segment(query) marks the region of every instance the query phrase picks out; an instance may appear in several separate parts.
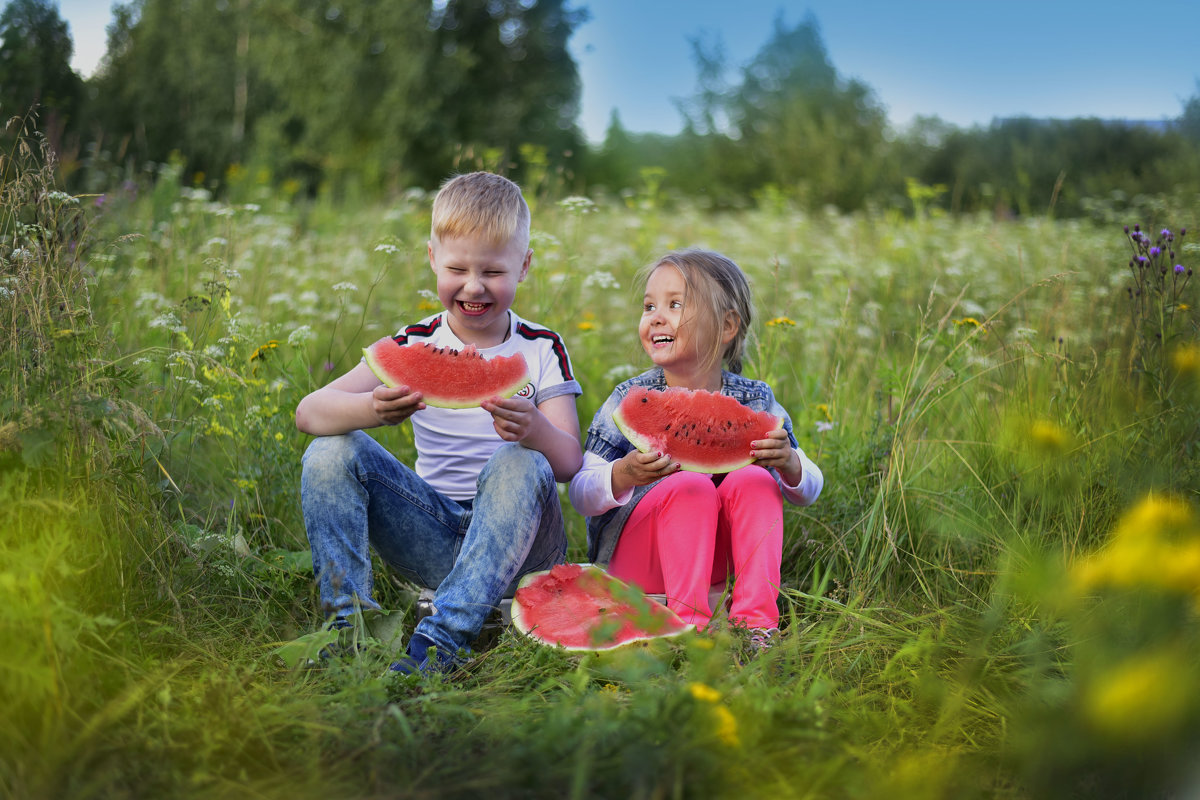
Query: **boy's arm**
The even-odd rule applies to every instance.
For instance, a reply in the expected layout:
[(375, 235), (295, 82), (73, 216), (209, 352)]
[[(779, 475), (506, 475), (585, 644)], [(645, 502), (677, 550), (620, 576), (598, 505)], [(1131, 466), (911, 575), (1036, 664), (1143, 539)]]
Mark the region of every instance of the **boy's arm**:
[(295, 415), (297, 428), (302, 432), (318, 436), (343, 434), (357, 430), (402, 422), (424, 406), (420, 393), (410, 393), (407, 386), (392, 388), (384, 386), (365, 363), (361, 362), (352, 369), (325, 386), (312, 392), (299, 402)]
[(481, 405), (493, 415), (494, 425), (498, 435), (506, 441), (517, 442), (546, 456), (558, 482), (568, 482), (582, 465), (582, 452), (579, 427), (574, 395), (567, 394), (553, 397), (536, 406), (527, 399), (515, 397), (496, 402), (488, 401)]

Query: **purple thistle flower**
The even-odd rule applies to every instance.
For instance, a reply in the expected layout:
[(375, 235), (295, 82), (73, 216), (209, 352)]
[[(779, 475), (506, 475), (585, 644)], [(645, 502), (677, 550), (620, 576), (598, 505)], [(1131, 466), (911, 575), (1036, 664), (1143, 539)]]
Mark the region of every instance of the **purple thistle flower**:
[(1181, 264), (1176, 264), (1173, 271), (1177, 274), (1181, 274), (1185, 272), (1185, 267)]
[(1151, 257), (1158, 257), (1161, 253), (1161, 249), (1156, 246), (1150, 248), (1149, 252)]
[(1129, 234), (1129, 230), (1130, 230), (1128, 225), (1124, 226), (1124, 232), (1125, 234)]
[(1164, 229), (1160, 232), (1162, 236), (1168, 238), (1171, 236), (1171, 231), (1168, 229)]
[(1140, 232), (1140, 224), (1135, 224), (1134, 227), (1135, 232)]
[(1139, 255), (1136, 260), (1140, 265), (1144, 266), (1148, 263), (1148, 259), (1144, 255)]

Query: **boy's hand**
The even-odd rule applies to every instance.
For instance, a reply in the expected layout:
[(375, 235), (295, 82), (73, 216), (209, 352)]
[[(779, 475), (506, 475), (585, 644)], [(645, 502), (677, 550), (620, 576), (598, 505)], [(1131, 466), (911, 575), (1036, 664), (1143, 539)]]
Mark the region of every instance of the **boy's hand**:
[(668, 454), (654, 452), (646, 453), (634, 450), (624, 456), (613, 464), (612, 473), (612, 490), (614, 495), (619, 495), (630, 488), (648, 484), (679, 471), (680, 465), (672, 460)]
[(789, 485), (798, 485), (802, 476), (802, 467), (798, 456), (791, 446), (786, 430), (777, 429), (768, 433), (767, 438), (753, 441), (751, 455), (759, 466), (776, 469)]
[(483, 402), (480, 406), (492, 415), (494, 428), (502, 440), (510, 442), (522, 442), (530, 435), (541, 416), (537, 408), (530, 399), (518, 397), (512, 397), (505, 399), (493, 398)]
[(404, 385), (392, 388), (380, 384), (372, 392), (372, 410), (382, 425), (396, 425), (408, 419), (413, 413), (426, 407), (419, 392), (410, 392), (409, 387)]

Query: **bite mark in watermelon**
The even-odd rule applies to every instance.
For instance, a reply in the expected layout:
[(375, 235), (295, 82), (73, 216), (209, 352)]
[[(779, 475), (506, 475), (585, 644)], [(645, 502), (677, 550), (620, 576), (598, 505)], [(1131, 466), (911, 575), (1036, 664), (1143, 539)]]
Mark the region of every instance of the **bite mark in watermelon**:
[(607, 651), (637, 642), (678, 635), (694, 629), (692, 625), (683, 622), (674, 612), (594, 565), (560, 564), (546, 571), (530, 573), (521, 580), (513, 598), (511, 609), (512, 623), (521, 632), (545, 644), (561, 646), (570, 651)]
[(663, 390), (634, 387), (620, 403), (613, 416), (614, 422), (630, 442), (641, 452), (662, 452), (670, 455), (684, 470), (706, 473), (726, 473), (753, 463), (751, 443), (782, 427), (782, 419), (766, 412), (752, 410), (731, 397), (703, 390), (690, 390), (676, 387)]
[(526, 361), (520, 353), (487, 359), (471, 344), (460, 351), (447, 347), (436, 347), (427, 343), (399, 344), (388, 335), (363, 350), (367, 364), (380, 381), (389, 387), (405, 385), (422, 394), (426, 405), (455, 409), (476, 407), (490, 397), (512, 397), (531, 382)]

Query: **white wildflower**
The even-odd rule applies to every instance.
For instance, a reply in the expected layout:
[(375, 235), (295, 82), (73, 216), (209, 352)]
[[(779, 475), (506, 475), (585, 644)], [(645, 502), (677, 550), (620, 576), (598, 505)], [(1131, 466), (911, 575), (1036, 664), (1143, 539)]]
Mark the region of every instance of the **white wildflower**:
[(335, 284), (331, 287), (334, 292), (357, 292), (358, 288), (353, 282), (344, 281)]
[(182, 322), (174, 312), (170, 310), (161, 313), (149, 322), (149, 328), (163, 328), (175, 333), (184, 333), (186, 329)]
[(835, 427), (836, 423), (834, 422), (822, 420), (818, 420), (815, 424), (816, 430), (819, 433), (824, 433), (830, 431)]
[(207, 396), (202, 402), (203, 407), (219, 410), (223, 407), (220, 399), (215, 396)]
[(241, 210), (253, 213), (257, 212), (261, 210), (261, 205), (254, 203), (245, 203), (240, 208)]
[(374, 249), (375, 252), (380, 252), (392, 255), (399, 253), (399, 249), (396, 245), (388, 243), (382, 243), (377, 245)]
[(582, 288), (586, 289), (593, 286), (603, 289), (620, 289), (620, 284), (610, 272), (602, 270), (596, 270), (585, 277)]
[(45, 195), (46, 199), (57, 204), (78, 205), (80, 200), (78, 198), (61, 191), (52, 191)]
[(215, 236), (206, 241), (204, 247), (224, 247), (228, 245), (228, 241), (225, 237)]
[(433, 290), (425, 289), (418, 290), (418, 295), (428, 302), (438, 302), (438, 296)]
[(204, 350), (205, 355), (215, 360), (218, 360), (222, 358), (226, 355), (226, 351), (221, 347), (217, 345), (208, 345)]
[(558, 202), (560, 206), (570, 212), (581, 215), (590, 213), (596, 210), (596, 205), (591, 199), (581, 196), (569, 196)]
[(17, 248), (12, 251), (11, 255), (12, 261), (25, 262), (33, 260), (34, 254), (29, 250), (25, 248)]
[(290, 333), (287, 339), (288, 344), (294, 346), (301, 346), (315, 338), (315, 334), (310, 326), (306, 324), (297, 327)]
[(269, 296), (266, 301), (268, 305), (284, 305), (290, 308), (293, 304), (293, 300), (289, 292), (278, 292), (270, 295)]

